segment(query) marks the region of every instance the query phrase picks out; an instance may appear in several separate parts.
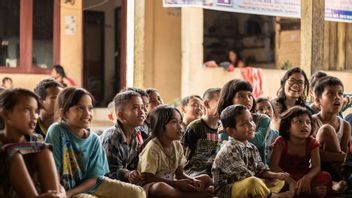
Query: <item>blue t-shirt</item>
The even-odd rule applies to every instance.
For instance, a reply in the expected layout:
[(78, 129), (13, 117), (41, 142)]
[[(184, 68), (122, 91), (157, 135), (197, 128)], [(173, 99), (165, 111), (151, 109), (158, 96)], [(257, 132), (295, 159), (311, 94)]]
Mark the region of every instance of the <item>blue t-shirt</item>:
[(78, 137), (73, 134), (64, 122), (52, 124), (48, 131), (45, 142), (53, 145), (53, 153), (57, 169), (60, 175), (60, 181), (66, 190), (72, 189), (87, 179), (93, 178), (97, 178), (97, 184), (88, 191), (91, 193), (95, 191), (103, 179), (105, 174), (109, 172), (108, 164), (105, 152), (96, 134), (90, 131), (88, 137), (83, 139)]

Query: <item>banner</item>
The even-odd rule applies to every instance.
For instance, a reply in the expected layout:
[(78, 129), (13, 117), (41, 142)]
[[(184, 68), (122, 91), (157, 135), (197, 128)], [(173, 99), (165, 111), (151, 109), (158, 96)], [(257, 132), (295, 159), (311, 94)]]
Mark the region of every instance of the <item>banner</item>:
[[(197, 7), (214, 10), (253, 14), (286, 17), (300, 18), (300, 0), (163, 0), (163, 7)], [(352, 23), (352, 0), (325, 0), (325, 21), (348, 22)]]

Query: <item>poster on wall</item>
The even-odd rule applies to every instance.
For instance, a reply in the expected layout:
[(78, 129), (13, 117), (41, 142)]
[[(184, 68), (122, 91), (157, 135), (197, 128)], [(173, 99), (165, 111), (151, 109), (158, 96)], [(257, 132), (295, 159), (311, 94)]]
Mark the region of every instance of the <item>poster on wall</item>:
[[(265, 15), (274, 16), (300, 18), (300, 4), (301, 0), (163, 0), (163, 7), (197, 7), (214, 10), (253, 14)], [(328, 21), (344, 22), (348, 22), (352, 23), (352, 0), (325, 0), (325, 20)]]
[(77, 28), (77, 24), (76, 17), (74, 16), (65, 16), (64, 19), (64, 26), (65, 30), (64, 28), (65, 35), (69, 35), (71, 36), (76, 34)]

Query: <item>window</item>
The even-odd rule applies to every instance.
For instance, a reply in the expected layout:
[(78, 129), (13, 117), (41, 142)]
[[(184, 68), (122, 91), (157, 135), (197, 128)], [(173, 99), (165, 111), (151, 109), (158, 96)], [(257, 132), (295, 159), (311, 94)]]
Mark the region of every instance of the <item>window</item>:
[(53, 64), (58, 63), (59, 55), (59, 6), (59, 0), (0, 0), (0, 72), (15, 73), (49, 73)]

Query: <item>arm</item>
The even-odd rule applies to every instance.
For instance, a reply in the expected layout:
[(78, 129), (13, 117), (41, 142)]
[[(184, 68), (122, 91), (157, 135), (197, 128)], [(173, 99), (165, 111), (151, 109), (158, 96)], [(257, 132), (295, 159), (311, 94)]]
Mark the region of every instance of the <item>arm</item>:
[(344, 126), (343, 135), (341, 139), (340, 145), (341, 147), (341, 151), (343, 152), (347, 152), (348, 144), (348, 143), (351, 139), (351, 128), (350, 124), (346, 121), (344, 121)]
[(67, 191), (66, 194), (68, 198), (72, 197), (72, 196), (77, 194), (86, 192), (96, 184), (97, 179), (95, 178), (90, 178), (85, 180), (80, 184), (73, 188)]
[(283, 172), (283, 171), (279, 165), (279, 164), (281, 157), (281, 152), (282, 154), (281, 147), (281, 143), (277, 142), (279, 143), (274, 144), (273, 152), (271, 158), (269, 165), (270, 169), (271, 170), (275, 172)]

